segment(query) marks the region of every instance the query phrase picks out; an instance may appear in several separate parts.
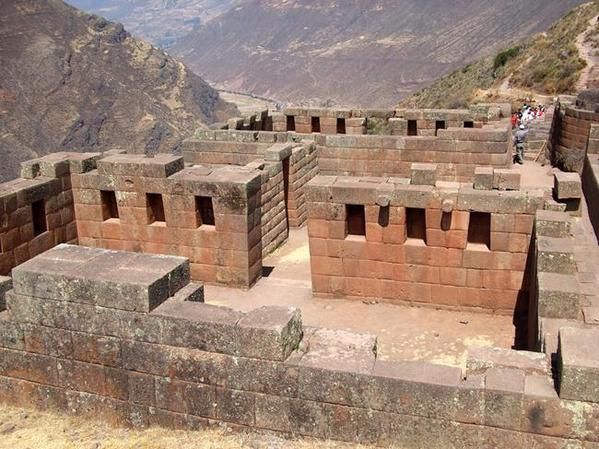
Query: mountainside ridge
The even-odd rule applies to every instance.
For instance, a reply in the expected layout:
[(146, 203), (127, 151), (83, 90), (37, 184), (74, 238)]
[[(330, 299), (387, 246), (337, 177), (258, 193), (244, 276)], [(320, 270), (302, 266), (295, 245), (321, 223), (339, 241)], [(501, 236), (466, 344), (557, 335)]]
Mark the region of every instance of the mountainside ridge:
[(20, 161), (61, 150), (98, 151), (118, 147), (134, 152), (176, 152), (182, 139), (193, 133), (200, 123), (219, 121), (236, 112), (236, 108), (223, 101), (215, 90), (182, 64), (145, 42), (132, 38), (122, 25), (109, 22), (100, 17), (83, 13), (59, 0), (21, 0), (0, 3), (0, 153), (4, 156), (0, 168), (0, 181), (17, 176)]
[(502, 49), (495, 55), (487, 57), (465, 66), (438, 80), (400, 103), (401, 107), (430, 108), (463, 107), (470, 102), (479, 101), (494, 101), (500, 99), (532, 97), (536, 95), (551, 96), (562, 94), (574, 94), (582, 88), (599, 88), (599, 77), (595, 61), (599, 59), (599, 2), (590, 2), (579, 6), (554, 23), (547, 31), (514, 43), (509, 47)]
[(477, 2), (432, 0), (352, 0), (348, 1), (314, 0), (309, 2), (297, 0), (245, 0), (191, 33), (172, 48), (173, 53), (179, 56), (194, 70), (206, 79), (224, 88), (274, 98), (280, 101), (318, 105), (339, 104), (350, 106), (390, 106), (443, 75), (469, 62), (492, 53), (507, 43), (544, 29), (583, 0), (534, 0), (516, 3), (506, 0), (482, 0)]

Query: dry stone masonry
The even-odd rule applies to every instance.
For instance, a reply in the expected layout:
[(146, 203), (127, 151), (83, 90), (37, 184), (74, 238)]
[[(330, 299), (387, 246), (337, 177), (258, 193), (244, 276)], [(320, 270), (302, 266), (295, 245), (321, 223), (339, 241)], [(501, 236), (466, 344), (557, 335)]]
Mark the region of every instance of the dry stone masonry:
[(560, 387), (558, 395), (549, 376), (548, 359), (524, 352), (508, 351), (509, 358), (487, 351), (472, 353), (465, 376), (459, 368), (418, 362), (389, 362), (376, 358), (376, 338), (371, 335), (304, 327), (298, 309), (268, 306), (246, 314), (201, 303), (201, 285), (189, 283), (190, 262), (180, 257), (144, 255), (68, 245), (61, 245), (17, 267), (13, 273), (13, 289), (7, 293), (8, 311), (0, 314), (0, 396), (2, 401), (102, 419), (115, 424), (142, 427), (153, 425), (198, 429), (216, 420), (235, 425), (324, 438), (430, 448), (595, 447), (598, 443), (597, 355), (583, 346), (597, 339), (596, 331), (568, 328), (560, 331), (559, 367)]
[[(551, 153), (562, 138), (562, 155), (578, 130), (588, 132), (581, 170), (555, 171), (553, 188), (528, 188), (520, 172), (512, 169), (511, 138), (506, 105), (478, 105), (466, 110), (370, 110), (289, 108), (280, 113), (260, 112), (199, 131), (183, 144), (183, 155), (132, 156), (117, 150), (104, 153), (58, 153), (24, 163), (20, 179), (0, 185), (0, 402), (104, 419), (118, 425), (200, 429), (219, 421), (229, 426), (406, 448), (599, 448), (599, 247), (590, 223), (599, 223), (599, 161), (592, 150), (594, 113), (563, 103), (554, 116)], [(204, 303), (204, 284), (216, 284), (248, 290), (262, 277), (263, 258), (285, 243), (292, 228), (307, 226), (314, 295), (511, 315), (514, 319), (516, 349), (470, 348), (462, 368), (423, 362), (386, 360), (378, 355), (376, 335), (304, 326), (300, 309), (273, 304), (245, 313)]]

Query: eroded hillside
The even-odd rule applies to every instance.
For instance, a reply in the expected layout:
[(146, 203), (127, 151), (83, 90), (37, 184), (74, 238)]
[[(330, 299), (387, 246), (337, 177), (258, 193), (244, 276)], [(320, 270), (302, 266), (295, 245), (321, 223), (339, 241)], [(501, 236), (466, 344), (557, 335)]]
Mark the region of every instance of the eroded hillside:
[(109, 19), (123, 23), (134, 36), (143, 38), (161, 48), (168, 48), (177, 40), (191, 32), (193, 28), (221, 14), (232, 6), (235, 0), (131, 0), (127, 1), (117, 0), (68, 0), (68, 3), (86, 11), (93, 12)]
[(214, 89), (180, 63), (145, 42), (132, 38), (121, 25), (108, 22), (102, 18), (82, 13), (58, 0), (21, 0), (0, 2), (0, 152), (3, 162), (0, 166), (0, 181), (16, 176), (21, 161), (59, 150), (94, 151), (118, 147), (134, 152), (169, 152), (177, 149), (182, 139), (192, 133), (202, 123), (210, 123), (226, 118), (235, 108), (222, 100)]
[(599, 14), (599, 2), (590, 2), (576, 8), (552, 25), (547, 31), (513, 44), (499, 51), (496, 55), (485, 58), (462, 68), (441, 79), (402, 102), (402, 106), (419, 107), (460, 107), (474, 100), (492, 101), (500, 98), (529, 97), (539, 94), (552, 96), (560, 94), (572, 94), (581, 89), (599, 87), (599, 77), (596, 72), (596, 61), (599, 55), (599, 29), (596, 18)]
[(196, 73), (231, 90), (249, 92), (283, 101), (372, 106), (390, 106), (427, 84), (465, 64), (493, 53), (507, 44), (545, 29), (554, 21), (585, 0), (533, 0), (518, 2), (503, 0), (459, 1), (429, 0), (352, 0), (348, 1), (314, 0), (309, 2), (297, 0), (245, 0), (205, 25), (198, 28), (173, 48)]

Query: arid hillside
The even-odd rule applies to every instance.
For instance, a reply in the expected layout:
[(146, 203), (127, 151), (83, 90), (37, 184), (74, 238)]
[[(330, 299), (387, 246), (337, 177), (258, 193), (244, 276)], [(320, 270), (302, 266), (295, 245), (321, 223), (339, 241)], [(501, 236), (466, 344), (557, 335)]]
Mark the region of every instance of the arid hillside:
[(202, 123), (211, 123), (226, 117), (236, 109), (222, 100), (214, 89), (180, 63), (145, 42), (130, 37), (121, 25), (111, 23), (100, 17), (84, 14), (58, 0), (21, 0), (0, 2), (0, 156), (0, 181), (16, 177), (21, 161), (59, 150), (94, 151), (117, 147), (136, 152), (169, 152), (177, 149), (182, 139), (192, 133)]
[(70, 0), (66, 2), (83, 10), (123, 23), (134, 36), (142, 38), (161, 48), (168, 48), (177, 40), (188, 34), (192, 29), (221, 14), (231, 7), (235, 0), (86, 0)]
[(181, 57), (194, 71), (210, 81), (231, 90), (247, 92), (293, 103), (338, 104), (361, 106), (390, 106), (440, 77), (470, 62), (494, 53), (509, 43), (546, 29), (553, 22), (584, 0), (532, 0), (521, 2), (506, 0), (454, 1), (434, 0), (243, 0), (228, 11), (195, 30), (173, 47), (172, 51)]
[(474, 101), (491, 101), (501, 99), (516, 99), (533, 97), (537, 95), (552, 96), (563, 94), (573, 94), (583, 89), (599, 87), (599, 76), (597, 72), (597, 60), (599, 60), (599, 25), (597, 21), (599, 10), (599, 2), (589, 2), (576, 8), (555, 23), (546, 31), (512, 44), (493, 55), (482, 59), (457, 70), (403, 101), (401, 106), (433, 108), (461, 107)]

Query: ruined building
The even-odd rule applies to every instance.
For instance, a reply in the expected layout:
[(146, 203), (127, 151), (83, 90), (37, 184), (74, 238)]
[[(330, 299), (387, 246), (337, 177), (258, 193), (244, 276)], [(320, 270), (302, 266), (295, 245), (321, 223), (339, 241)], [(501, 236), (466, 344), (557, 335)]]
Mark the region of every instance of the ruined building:
[[(599, 303), (597, 299), (599, 247), (591, 224), (598, 228), (599, 113), (564, 101), (555, 112), (549, 159), (574, 147), (583, 154), (580, 170), (555, 170), (548, 186), (528, 182), (526, 173), (513, 168), (509, 105), (478, 105), (468, 110), (394, 110), (288, 109), (281, 113), (262, 113), (231, 120), (217, 129), (201, 130), (183, 144), (183, 155), (132, 156), (116, 150), (102, 154), (58, 153), (22, 164), (22, 178), (0, 185), (0, 275), (0, 371), (0, 401), (98, 417), (121, 425), (201, 428), (214, 421), (299, 435), (418, 448), (599, 447)], [(389, 360), (378, 356), (376, 335), (305, 326), (299, 309), (273, 303), (246, 312), (206, 303), (204, 285), (250, 290), (263, 280), (264, 260), (278, 248), (284, 248), (291, 229), (308, 228), (312, 293), (317, 297), (380, 301), (407, 306), (513, 316), (515, 326), (514, 349), (472, 351), (463, 367), (421, 361)]]

